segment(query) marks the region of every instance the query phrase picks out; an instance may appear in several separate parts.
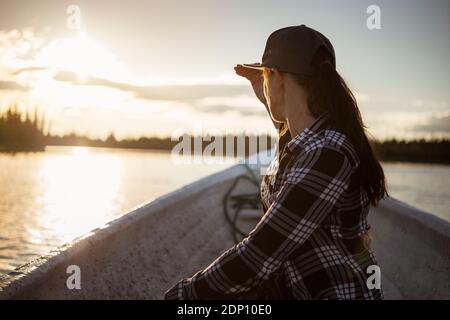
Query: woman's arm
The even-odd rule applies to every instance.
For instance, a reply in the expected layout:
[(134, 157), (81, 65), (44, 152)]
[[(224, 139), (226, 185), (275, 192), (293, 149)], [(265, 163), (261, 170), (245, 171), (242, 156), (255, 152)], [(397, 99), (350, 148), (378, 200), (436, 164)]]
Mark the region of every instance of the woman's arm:
[(183, 279), (165, 293), (165, 299), (224, 299), (227, 295), (236, 294), (248, 291), (253, 287), (268, 278), (270, 274), (277, 270), (287, 257), (306, 241), (332, 210), (336, 202), (348, 187), (351, 174), (353, 169), (347, 158), (342, 152), (329, 148), (318, 148), (307, 153), (303, 154), (290, 171), (287, 180), (278, 193), (275, 200), (255, 228), (240, 242), (225, 252), (205, 269), (198, 272), (192, 277)]

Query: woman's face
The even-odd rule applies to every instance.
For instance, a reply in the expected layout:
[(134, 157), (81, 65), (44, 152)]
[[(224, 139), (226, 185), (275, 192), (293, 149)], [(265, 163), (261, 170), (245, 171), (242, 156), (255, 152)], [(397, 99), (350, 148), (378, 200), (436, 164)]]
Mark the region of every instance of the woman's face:
[(264, 93), (269, 109), (272, 119), (277, 122), (285, 122), (286, 119), (284, 107), (284, 98), (283, 77), (282, 73), (281, 73), (275, 69), (265, 68), (263, 72), (264, 84)]

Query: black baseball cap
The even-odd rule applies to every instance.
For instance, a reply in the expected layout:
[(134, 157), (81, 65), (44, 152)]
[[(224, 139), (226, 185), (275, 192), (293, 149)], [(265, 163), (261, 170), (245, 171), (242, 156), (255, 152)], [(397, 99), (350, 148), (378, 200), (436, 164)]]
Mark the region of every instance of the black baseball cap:
[[(309, 76), (313, 74), (315, 66), (324, 62), (328, 62), (336, 69), (336, 61), (334, 49), (330, 41), (324, 35), (317, 31), (302, 24), (303, 25), (286, 27), (275, 31), (268, 37), (262, 59), (262, 63), (243, 64), (244, 67), (262, 70), (264, 67), (275, 68), (282, 72), (286, 72)], [(319, 62), (316, 58), (319, 51), (322, 53)]]

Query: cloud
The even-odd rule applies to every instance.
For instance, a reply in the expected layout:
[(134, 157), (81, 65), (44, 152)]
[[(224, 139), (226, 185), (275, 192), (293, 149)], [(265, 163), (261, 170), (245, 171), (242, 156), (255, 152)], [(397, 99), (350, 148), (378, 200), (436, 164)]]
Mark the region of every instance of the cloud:
[(428, 123), (417, 125), (416, 124), (415, 129), (420, 131), (437, 132), (441, 132), (450, 133), (450, 114), (444, 114), (446, 115), (439, 116), (435, 116), (429, 119)]
[(37, 53), (44, 43), (43, 39), (35, 35), (32, 28), (26, 28), (22, 30), (14, 29), (6, 31), (4, 30), (0, 30), (0, 64), (13, 60), (17, 62), (23, 62), (33, 60), (34, 55)]
[(74, 84), (81, 84), (79, 77), (76, 73), (68, 71), (59, 71), (54, 75), (54, 79), (58, 81), (67, 82)]
[(111, 81), (110, 80), (96, 77), (89, 77), (85, 79), (80, 78), (76, 73), (69, 71), (59, 71), (54, 75), (54, 79), (58, 81), (70, 83), (76, 85), (99, 86), (116, 89), (133, 93), (137, 98), (141, 98), (146, 100), (179, 101), (189, 106), (191, 110), (201, 113), (208, 113), (223, 114), (233, 112), (243, 116), (268, 116), (264, 107), (253, 95), (250, 86), (246, 85), (216, 84), (173, 85), (138, 86), (130, 84)]
[(196, 111), (221, 114), (229, 112), (235, 112), (243, 116), (267, 116), (267, 113), (265, 109), (264, 105), (259, 102), (254, 95), (250, 95), (221, 96), (205, 97), (197, 100), (191, 103), (191, 108)]
[(267, 112), (265, 110), (263, 105), (261, 103), (261, 107), (260, 109), (250, 108), (243, 108), (233, 105), (228, 105), (222, 104), (224, 105), (220, 105), (198, 106), (194, 106), (193, 109), (200, 112), (204, 112), (221, 114), (229, 112), (235, 112), (241, 114), (239, 115), (248, 116), (267, 116)]
[(20, 68), (16, 70), (11, 74), (14, 75), (18, 75), (25, 72), (33, 72), (47, 70), (49, 69), (47, 67), (31, 66), (30, 67), (26, 67)]
[(1, 81), (0, 79), (0, 90), (11, 90), (26, 91), (28, 88), (17, 83), (13, 81)]
[(140, 98), (152, 100), (179, 100), (183, 101), (199, 99), (210, 96), (232, 96), (245, 94), (249, 94), (249, 86), (242, 85), (210, 84), (178, 85), (144, 86), (140, 86), (126, 83), (116, 82), (106, 79), (95, 77), (89, 77), (82, 81), (77, 74), (69, 71), (60, 71), (55, 74), (54, 79), (58, 81), (67, 82), (80, 85), (103, 86), (133, 93)]

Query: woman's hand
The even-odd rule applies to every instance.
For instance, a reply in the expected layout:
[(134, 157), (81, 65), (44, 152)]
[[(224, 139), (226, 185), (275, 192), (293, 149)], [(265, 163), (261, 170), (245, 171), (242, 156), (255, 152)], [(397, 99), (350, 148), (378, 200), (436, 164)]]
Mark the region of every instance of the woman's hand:
[[(249, 80), (257, 97), (265, 106), (267, 111), (270, 116), (270, 113), (266, 99), (264, 93), (263, 81), (264, 82), (262, 71), (257, 69), (247, 68), (240, 64), (239, 64), (234, 67), (234, 69), (237, 75), (244, 77)], [(272, 119), (271, 119), (276, 129), (279, 130), (282, 128), (282, 123), (276, 122)]]
[(234, 67), (234, 69), (237, 75), (244, 77), (249, 80), (257, 97), (261, 102), (267, 106), (267, 105), (264, 93), (263, 84), (263, 78), (262, 71), (255, 69), (247, 68), (240, 64), (239, 64)]

